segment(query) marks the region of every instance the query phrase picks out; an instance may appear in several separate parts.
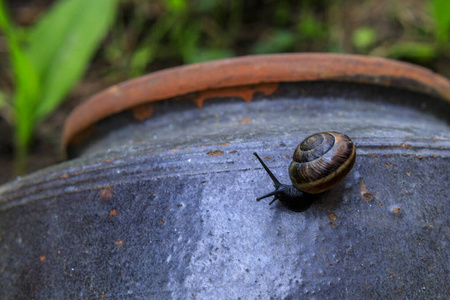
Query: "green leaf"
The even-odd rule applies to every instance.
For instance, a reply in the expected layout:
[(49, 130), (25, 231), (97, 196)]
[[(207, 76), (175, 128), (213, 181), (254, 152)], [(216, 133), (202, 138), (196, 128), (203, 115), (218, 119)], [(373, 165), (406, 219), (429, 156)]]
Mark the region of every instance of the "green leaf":
[(114, 17), (117, 4), (117, 0), (67, 0), (56, 3), (49, 12), (42, 17), (30, 33), (28, 54), (39, 75), (42, 79), (42, 97), (37, 107), (36, 116), (37, 121), (42, 120), (56, 108), (70, 90), (81, 77), (86, 69), (90, 60), (103, 37), (107, 31)]
[(253, 50), (252, 52), (257, 54), (270, 53), (284, 52), (292, 50), (295, 44), (296, 40), (296, 35), (290, 31), (284, 30), (277, 30), (270, 35), (264, 38), (259, 41), (253, 46)]
[(10, 43), (10, 54), (15, 74), (15, 86), (14, 103), (15, 113), (16, 135), (16, 145), (19, 147), (27, 148), (31, 139), (33, 132), (35, 117), (35, 111), (41, 94), (39, 77), (34, 67), (26, 55), (13, 39)]
[(352, 38), (352, 42), (355, 47), (359, 49), (366, 49), (370, 47), (375, 43), (376, 39), (376, 33), (374, 29), (369, 27), (360, 27), (353, 32)]
[(14, 33), (13, 32), (11, 22), (5, 7), (3, 0), (0, 0), (0, 28), (5, 32), (7, 36), (9, 36)]
[(183, 59), (183, 62), (188, 63), (193, 61), (198, 52), (201, 35), (201, 28), (199, 23), (195, 22), (189, 24), (185, 24), (181, 23), (176, 26), (171, 33), (173, 42), (177, 47)]
[(11, 22), (2, 0), (0, 0), (0, 27), (5, 34), (9, 52), (10, 60), (13, 69), (15, 89), (14, 96), (14, 120), (16, 127), (15, 139), (17, 147), (27, 148), (32, 135), (34, 122), (35, 118), (34, 114), (40, 95), (40, 84), (39, 77), (33, 65), (26, 54), (19, 45), (17, 37), (16, 30)]
[(198, 62), (214, 60), (219, 59), (235, 56), (235, 53), (230, 49), (216, 49), (200, 48), (202, 49), (198, 49), (198, 51), (195, 56), (190, 57), (190, 59), (187, 63), (194, 63)]
[(415, 42), (405, 42), (401, 43), (397, 43), (388, 49), (388, 55), (390, 58), (401, 59), (407, 59), (416, 61), (424, 63), (429, 62), (435, 58), (437, 54), (437, 50), (435, 45), (425, 43)]
[(450, 30), (450, 0), (432, 0), (431, 5), (432, 3), (432, 11), (436, 24), (436, 36), (439, 42), (446, 42), (449, 40)]
[(142, 75), (145, 71), (146, 66), (152, 61), (153, 61), (155, 53), (155, 48), (150, 46), (145, 46), (136, 50), (133, 54), (131, 58), (129, 69), (130, 69), (130, 72), (133, 77)]
[(198, 12), (201, 13), (211, 13), (220, 8), (221, 2), (220, 0), (197, 0), (196, 3), (195, 7)]
[(171, 12), (176, 13), (180, 13), (184, 11), (185, 11), (187, 4), (186, 0), (166, 0), (165, 3), (167, 9)]
[(313, 11), (309, 8), (307, 9), (303, 9), (301, 13), (300, 19), (297, 26), (297, 29), (300, 35), (303, 39), (316, 40), (322, 38), (326, 36), (326, 32), (323, 27), (323, 26), (316, 18)]
[(7, 94), (2, 91), (0, 91), (0, 110), (6, 105), (8, 104), (7, 98), (8, 98)]

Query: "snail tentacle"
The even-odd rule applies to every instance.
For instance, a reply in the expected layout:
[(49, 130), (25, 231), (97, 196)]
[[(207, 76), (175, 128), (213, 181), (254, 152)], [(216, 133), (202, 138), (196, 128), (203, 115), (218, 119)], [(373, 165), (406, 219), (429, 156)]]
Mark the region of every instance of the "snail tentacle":
[[(256, 152), (253, 153), (260, 162), (261, 163), (263, 167), (271, 178), (274, 184), (275, 188), (277, 188), (282, 185), (278, 180), (276, 177), (265, 164), (261, 158), (260, 158)], [(263, 198), (265, 198), (264, 196)]]
[(278, 200), (290, 209), (294, 211), (300, 212), (305, 210), (309, 208), (314, 200), (313, 195), (307, 194), (292, 185), (288, 185), (280, 183), (279, 181), (266, 165), (255, 151), (254, 154), (268, 174), (271, 178), (274, 184), (275, 190), (272, 191), (256, 199), (258, 202), (263, 199), (272, 196), (274, 196), (273, 200), (268, 204), (270, 205)]

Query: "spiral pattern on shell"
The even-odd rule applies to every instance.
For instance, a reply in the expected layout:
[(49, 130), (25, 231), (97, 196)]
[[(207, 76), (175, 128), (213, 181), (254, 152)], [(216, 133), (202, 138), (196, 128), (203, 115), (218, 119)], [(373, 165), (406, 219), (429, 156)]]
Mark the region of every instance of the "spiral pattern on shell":
[(298, 145), (294, 152), (293, 159), (289, 167), (289, 176), (294, 186), (307, 193), (314, 194), (323, 192), (331, 188), (345, 178), (352, 168), (355, 162), (356, 154), (356, 149), (354, 144), (350, 138), (346, 135), (338, 132), (329, 131), (317, 133), (308, 137)]

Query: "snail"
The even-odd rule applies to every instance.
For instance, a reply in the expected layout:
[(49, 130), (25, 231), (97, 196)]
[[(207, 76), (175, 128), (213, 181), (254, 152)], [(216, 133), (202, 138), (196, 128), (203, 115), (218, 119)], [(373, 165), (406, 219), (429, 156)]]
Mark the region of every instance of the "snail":
[(293, 185), (281, 184), (271, 171), (268, 168), (256, 152), (253, 153), (271, 178), (274, 184), (275, 190), (267, 194), (257, 198), (258, 201), (271, 196), (275, 196), (269, 205), (278, 200), (287, 207), (292, 210), (300, 212), (308, 209), (316, 198), (318, 194), (328, 190), (344, 179), (351, 170), (355, 162), (356, 154), (356, 149), (354, 143), (347, 135), (338, 132), (330, 131), (313, 134), (303, 140), (296, 148), (293, 155), (293, 160), (289, 167), (289, 175)]

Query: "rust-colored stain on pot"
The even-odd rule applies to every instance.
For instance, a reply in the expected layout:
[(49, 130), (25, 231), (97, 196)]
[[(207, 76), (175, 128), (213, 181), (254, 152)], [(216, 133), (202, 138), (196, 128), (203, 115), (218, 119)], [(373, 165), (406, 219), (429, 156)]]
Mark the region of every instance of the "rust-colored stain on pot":
[(100, 197), (103, 201), (107, 201), (111, 199), (113, 195), (113, 186), (111, 185), (110, 185), (103, 187), (100, 191)]
[(239, 86), (227, 88), (208, 90), (200, 92), (193, 100), (199, 108), (202, 108), (204, 101), (210, 98), (218, 98), (233, 97), (240, 98), (247, 102), (250, 102), (255, 94), (259, 92), (268, 95), (272, 94), (279, 88), (279, 83), (271, 83), (269, 84), (252, 85), (244, 86)]
[(369, 153), (368, 156), (372, 156), (374, 159), (376, 164), (378, 161), (378, 156), (373, 153)]
[[(363, 83), (394, 87), (427, 94), (438, 97), (450, 102), (450, 83), (447, 79), (424, 68), (406, 63), (380, 58), (355, 55), (312, 53), (298, 53), (296, 54), (281, 54), (252, 56), (233, 58), (178, 67), (156, 72), (118, 84), (96, 94), (80, 105), (70, 114), (66, 121), (63, 133), (62, 142), (64, 148), (75, 144), (81, 140), (80, 133), (86, 133), (86, 129), (106, 117), (143, 104), (189, 95), (193, 95), (195, 101), (200, 108), (206, 99), (213, 97), (238, 97), (250, 102), (256, 93), (260, 92), (266, 95), (273, 93), (280, 82), (321, 81), (333, 81)], [(151, 116), (148, 109), (144, 115), (137, 118)], [(185, 97), (187, 101), (193, 97)]]
[(214, 150), (216, 151), (212, 151), (205, 153), (209, 156), (213, 156), (211, 157), (222, 155), (224, 154), (224, 152), (220, 150)]
[(360, 190), (361, 196), (364, 201), (369, 202), (372, 200), (373, 200), (373, 195), (372, 193), (368, 191), (367, 187), (364, 181), (361, 181), (360, 186)]
[(132, 108), (131, 108), (134, 118), (141, 122), (144, 121), (149, 118), (153, 114), (154, 110), (153, 105), (147, 103), (143, 103), (145, 104), (138, 105)]
[(124, 241), (122, 240), (116, 240), (115, 242), (114, 240), (114, 245), (117, 246), (122, 247), (124, 245)]
[(338, 217), (337, 216), (335, 213), (331, 212), (328, 214), (328, 219), (332, 222), (336, 221)]
[(413, 146), (408, 144), (402, 143), (399, 145), (403, 148), (407, 148), (408, 149), (413, 147)]
[(248, 118), (243, 118), (240, 122), (239, 120), (239, 124), (248, 124), (252, 122), (252, 120)]
[(113, 217), (118, 215), (118, 209), (116, 208), (112, 209), (109, 211), (109, 217)]

